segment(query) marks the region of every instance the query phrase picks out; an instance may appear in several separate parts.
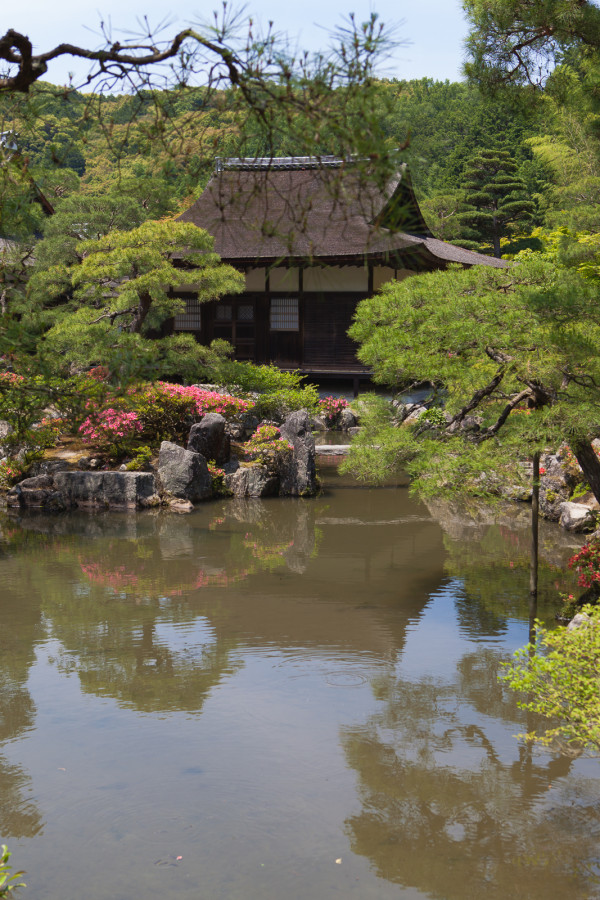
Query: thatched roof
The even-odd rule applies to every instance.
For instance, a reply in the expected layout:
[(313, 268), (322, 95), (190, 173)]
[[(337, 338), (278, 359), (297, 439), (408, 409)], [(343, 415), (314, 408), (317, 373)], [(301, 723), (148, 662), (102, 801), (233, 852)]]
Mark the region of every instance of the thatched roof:
[(470, 265), (505, 266), (506, 262), (466, 250), (435, 239), (423, 219), (405, 167), (391, 182), (378, 187), (361, 165), (336, 159), (287, 158), (283, 159), (217, 161), (216, 171), (199, 199), (178, 219), (206, 229), (215, 238), (215, 251), (226, 261), (248, 264), (270, 264), (280, 261), (299, 261), (361, 263), (368, 259), (411, 268), (436, 268), (452, 262)]

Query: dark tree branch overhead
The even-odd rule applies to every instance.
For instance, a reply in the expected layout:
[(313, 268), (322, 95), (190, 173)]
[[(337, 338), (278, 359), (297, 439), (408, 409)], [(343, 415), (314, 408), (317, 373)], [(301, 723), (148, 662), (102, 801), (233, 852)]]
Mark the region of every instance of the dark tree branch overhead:
[(101, 50), (91, 50), (66, 43), (61, 44), (46, 53), (34, 54), (30, 38), (10, 28), (0, 40), (0, 59), (17, 68), (17, 72), (0, 77), (0, 92), (16, 92), (27, 93), (32, 85), (48, 72), (48, 63), (64, 55), (100, 63), (97, 74), (102, 73), (107, 65), (115, 65), (122, 68), (123, 74), (132, 69), (146, 68), (177, 57), (186, 41), (201, 46), (225, 64), (232, 84), (238, 84), (243, 64), (230, 49), (211, 41), (192, 29), (183, 30), (176, 35), (162, 49), (152, 44), (135, 43), (123, 44), (116, 42)]

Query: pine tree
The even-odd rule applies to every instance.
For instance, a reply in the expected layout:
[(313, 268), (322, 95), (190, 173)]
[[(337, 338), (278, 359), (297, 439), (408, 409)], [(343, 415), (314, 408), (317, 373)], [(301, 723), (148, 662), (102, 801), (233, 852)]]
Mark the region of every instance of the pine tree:
[(480, 151), (466, 166), (464, 171), (465, 209), (457, 217), (463, 228), (464, 239), (459, 242), (468, 249), (480, 249), (481, 243), (488, 243), (493, 249), (493, 255), (499, 259), (501, 255), (500, 242), (502, 238), (512, 236), (518, 223), (524, 223), (531, 219), (535, 211), (535, 203), (527, 198), (525, 182), (517, 176), (517, 165), (507, 150), (491, 149)]

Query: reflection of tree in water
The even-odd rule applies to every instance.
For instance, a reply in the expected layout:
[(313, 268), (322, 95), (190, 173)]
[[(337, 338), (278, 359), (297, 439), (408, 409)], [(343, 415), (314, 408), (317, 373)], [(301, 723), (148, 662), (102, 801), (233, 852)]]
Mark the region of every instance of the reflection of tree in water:
[[(12, 577), (20, 565), (11, 557), (11, 534), (2, 529), (2, 566), (0, 598), (0, 745), (14, 741), (34, 726), (36, 709), (26, 685), (30, 669), (35, 660), (34, 645), (42, 632), (39, 600), (31, 596), (29, 579), (15, 589), (16, 579)], [(0, 756), (0, 839), (31, 837), (40, 832), (43, 827), (39, 810), (28, 796), (31, 791), (31, 779), (24, 769)]]
[(348, 761), (358, 774), (362, 811), (346, 820), (353, 851), (368, 858), (381, 877), (446, 900), (470, 898), (529, 898), (543, 895), (587, 899), (600, 883), (598, 848), (600, 821), (596, 783), (587, 795), (584, 783), (557, 786), (551, 801), (547, 792), (554, 780), (569, 774), (571, 759), (534, 756), (530, 748), (521, 747), (515, 760), (516, 743), (510, 743), (511, 760), (501, 746), (517, 731), (527, 730), (523, 715), (495, 681), (500, 657), (492, 651), (483, 649), (464, 656), (458, 664), (457, 684), (424, 680), (414, 683), (392, 677), (376, 684), (376, 693), (386, 705), (363, 726), (346, 728), (341, 737)]
[[(468, 635), (476, 635), (482, 632), (496, 635), (506, 632), (508, 617), (523, 619), (528, 617), (530, 532), (530, 508), (524, 504), (495, 504), (475, 503), (451, 505), (442, 501), (427, 503), (433, 515), (438, 519), (444, 530), (444, 546), (447, 553), (445, 568), (449, 575), (461, 580), (464, 589), (456, 591), (456, 608), (463, 631)], [(566, 565), (577, 543), (577, 536), (568, 535), (552, 523), (540, 522), (540, 551), (538, 617), (551, 620), (560, 606), (559, 593), (572, 591), (576, 581), (572, 573), (566, 571)]]
[(43, 544), (36, 553), (35, 541), (16, 561), (23, 571), (35, 566), (31, 588), (41, 598), (52, 636), (60, 641), (59, 664), (64, 671), (76, 671), (83, 689), (145, 711), (173, 709), (199, 711), (212, 688), (242, 664), (234, 656), (239, 639), (211, 623), (221, 604), (221, 589), (243, 582), (256, 573), (286, 567), (297, 572), (315, 550), (314, 515), (299, 507), (297, 516), (282, 519), (273, 508), (261, 503), (228, 501), (211, 517), (141, 516), (135, 517), (71, 517), (67, 519), (24, 518), (23, 527)]

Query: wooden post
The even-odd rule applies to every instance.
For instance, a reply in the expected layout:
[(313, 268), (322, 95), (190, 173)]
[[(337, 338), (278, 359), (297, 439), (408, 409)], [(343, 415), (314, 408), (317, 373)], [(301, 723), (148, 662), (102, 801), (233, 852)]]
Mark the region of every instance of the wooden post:
[(532, 464), (532, 500), (531, 523), (531, 544), (530, 567), (530, 594), (532, 598), (537, 598), (538, 590), (538, 574), (539, 540), (538, 536), (539, 528), (539, 498), (540, 476), (540, 452), (536, 451), (533, 455)]

